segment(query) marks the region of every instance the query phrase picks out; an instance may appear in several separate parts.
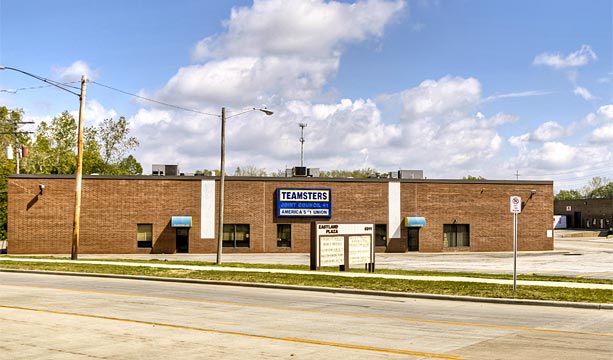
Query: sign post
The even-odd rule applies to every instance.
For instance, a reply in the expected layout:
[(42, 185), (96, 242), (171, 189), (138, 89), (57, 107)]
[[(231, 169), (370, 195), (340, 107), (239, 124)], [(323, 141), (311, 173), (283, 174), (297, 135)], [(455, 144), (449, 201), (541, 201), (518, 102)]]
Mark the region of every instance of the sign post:
[(514, 217), (513, 228), (513, 291), (517, 290), (516, 289), (517, 273), (517, 234), (518, 214), (521, 213), (522, 207), (521, 197), (517, 196), (510, 196), (510, 210)]

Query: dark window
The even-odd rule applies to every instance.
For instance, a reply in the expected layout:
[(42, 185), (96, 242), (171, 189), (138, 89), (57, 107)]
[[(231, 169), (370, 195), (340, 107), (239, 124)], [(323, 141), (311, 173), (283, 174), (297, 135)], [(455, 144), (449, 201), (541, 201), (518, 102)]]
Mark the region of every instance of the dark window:
[(385, 224), (376, 224), (375, 227), (375, 246), (387, 246), (387, 225)]
[(291, 247), (291, 224), (277, 224), (277, 247)]
[(152, 224), (137, 224), (137, 247), (140, 248), (151, 248), (152, 246)]
[(470, 245), (469, 224), (444, 224), (444, 247), (469, 247)]
[(250, 234), (249, 235), (250, 226), (247, 224), (223, 224), (223, 247), (235, 248), (244, 247), (248, 247), (250, 246), (249, 242)]

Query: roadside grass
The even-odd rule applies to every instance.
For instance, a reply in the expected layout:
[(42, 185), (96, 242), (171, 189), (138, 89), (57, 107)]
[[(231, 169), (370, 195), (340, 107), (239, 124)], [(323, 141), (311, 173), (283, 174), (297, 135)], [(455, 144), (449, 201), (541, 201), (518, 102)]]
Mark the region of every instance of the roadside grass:
[(518, 299), (600, 303), (613, 303), (613, 291), (598, 289), (586, 289), (528, 286), (519, 286), (517, 291), (513, 291), (511, 285), (464, 282), (409, 280), (372, 278), (350, 278), (338, 276), (330, 276), (275, 273), (266, 273), (223, 271), (203, 271), (140, 267), (131, 267), (115, 265), (104, 265), (77, 263), (51, 263), (2, 261), (0, 268), (11, 269), (57, 271), (123, 275), (148, 276), (173, 278), (241, 282), (262, 283), (352, 289), (447, 295)]
[[(145, 260), (141, 259), (99, 259), (89, 258), (84, 260), (98, 261), (105, 262), (124, 262), (135, 263), (183, 265), (194, 266), (207, 266), (240, 268), (301, 270), (307, 271), (311, 268), (306, 265), (266, 264), (226, 262), (218, 266), (215, 262), (192, 261), (185, 261), (154, 259)], [(512, 274), (441, 271), (413, 270), (385, 269), (376, 268), (376, 273), (383, 274), (414, 276), (447, 276), (477, 278), (512, 280), (513, 278)], [(516, 279), (531, 281), (546, 281), (601, 284), (613, 284), (613, 280), (606, 279), (588, 278), (568, 276), (562, 276), (542, 275), (534, 274), (518, 274)], [(66, 260), (70, 257), (44, 256), (31, 257), (15, 256), (6, 256), (10, 258), (23, 258), (58, 260)], [(330, 272), (334, 272), (338, 271), (338, 267), (324, 267), (319, 271)], [(362, 268), (353, 268), (349, 271), (359, 273), (366, 273), (367, 271)]]

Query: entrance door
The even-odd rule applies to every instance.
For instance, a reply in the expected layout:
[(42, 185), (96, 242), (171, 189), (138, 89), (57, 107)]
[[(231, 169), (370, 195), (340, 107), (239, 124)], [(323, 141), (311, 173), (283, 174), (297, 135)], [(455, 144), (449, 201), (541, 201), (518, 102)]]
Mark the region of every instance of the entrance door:
[(573, 228), (581, 228), (582, 226), (582, 221), (581, 212), (574, 212), (574, 215)]
[(409, 227), (408, 230), (408, 251), (419, 251), (419, 228), (417, 227)]
[(179, 253), (188, 253), (189, 251), (189, 228), (176, 228), (176, 252)]

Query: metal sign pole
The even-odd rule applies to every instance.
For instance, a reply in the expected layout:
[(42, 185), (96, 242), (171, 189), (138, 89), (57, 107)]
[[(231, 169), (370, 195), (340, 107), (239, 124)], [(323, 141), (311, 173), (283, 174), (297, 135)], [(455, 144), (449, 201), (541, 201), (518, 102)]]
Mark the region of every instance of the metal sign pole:
[(513, 291), (517, 290), (516, 289), (517, 273), (517, 232), (518, 214), (514, 212), (514, 229), (513, 250), (513, 282)]
[(517, 196), (510, 196), (510, 212), (514, 214), (513, 231), (513, 291), (517, 290), (516, 289), (517, 269), (517, 240), (518, 214), (521, 213), (522, 207), (521, 197)]

